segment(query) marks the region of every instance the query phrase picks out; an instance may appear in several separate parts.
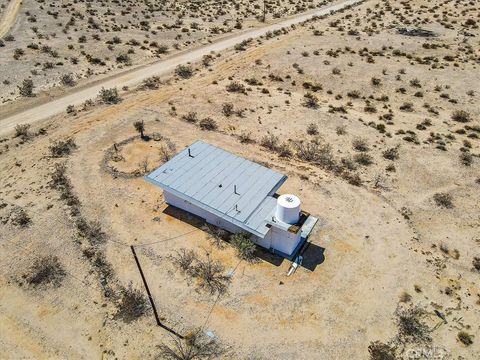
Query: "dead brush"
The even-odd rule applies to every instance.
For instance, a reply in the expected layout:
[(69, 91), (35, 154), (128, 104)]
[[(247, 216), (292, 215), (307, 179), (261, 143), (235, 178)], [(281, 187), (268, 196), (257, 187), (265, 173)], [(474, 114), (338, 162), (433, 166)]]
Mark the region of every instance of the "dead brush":
[(162, 144), (159, 150), (159, 153), (161, 161), (166, 162), (170, 160), (174, 155), (176, 150), (176, 144), (171, 141), (167, 139), (164, 144)]
[(30, 124), (17, 124), (15, 127), (15, 137), (19, 137), (24, 141), (28, 140), (31, 136), (30, 129)]
[(272, 151), (277, 151), (278, 147), (279, 138), (276, 135), (269, 133), (267, 135), (263, 136), (260, 142), (260, 145), (265, 148)]
[(86, 221), (83, 217), (79, 217), (76, 222), (77, 229), (79, 233), (79, 235), (86, 239), (92, 246), (96, 246), (104, 243), (107, 237), (105, 233), (102, 229), (100, 222), (96, 221)]
[(192, 274), (194, 264), (198, 261), (198, 256), (195, 251), (182, 248), (173, 255), (171, 257), (172, 262), (185, 274)]
[(207, 253), (207, 260), (197, 260), (197, 262), (194, 266), (192, 270), (194, 275), (198, 280), (198, 284), (199, 288), (204, 289), (212, 295), (216, 293), (221, 294), (225, 293), (228, 285), (230, 281), (230, 277), (223, 274), (224, 270), (224, 266), (218, 261), (212, 260), (209, 254)]
[(212, 295), (217, 293), (221, 294), (225, 293), (230, 280), (228, 276), (223, 274), (224, 270), (224, 266), (218, 261), (212, 260), (209, 253), (206, 254), (206, 260), (199, 258), (196, 252), (192, 250), (187, 250), (182, 248), (173, 255), (170, 258), (174, 265), (180, 269), (184, 274), (196, 279), (197, 281), (198, 288), (206, 291)]
[(352, 141), (352, 145), (353, 149), (359, 152), (366, 152), (370, 150), (368, 144), (366, 140), (362, 138), (356, 138)]
[(454, 207), (453, 202), (452, 196), (450, 194), (446, 193), (435, 193), (433, 197), (434, 200), (437, 205), (438, 206), (443, 208), (450, 209)]
[(398, 307), (395, 313), (397, 326), (398, 330), (397, 339), (398, 342), (404, 344), (408, 343), (423, 344), (430, 343), (432, 340), (430, 336), (430, 328), (423, 322), (423, 318), (427, 315), (425, 310), (419, 307), (412, 307), (406, 308)]
[(57, 256), (51, 255), (47, 256), (36, 259), (26, 274), (23, 275), (22, 278), (26, 283), (26, 284), (35, 288), (40, 287), (46, 287), (50, 286), (54, 288), (58, 288), (67, 274)]
[(149, 308), (147, 299), (143, 293), (139, 290), (132, 287), (132, 283), (127, 287), (121, 287), (120, 292), (120, 296), (118, 300), (117, 307), (117, 311), (115, 314), (115, 318), (122, 320), (126, 323), (130, 323), (140, 318), (145, 315)]
[(382, 155), (385, 159), (390, 160), (397, 160), (399, 157), (398, 145), (397, 147), (393, 147), (386, 150), (382, 153)]
[(363, 153), (359, 153), (354, 155), (354, 161), (359, 164), (363, 166), (368, 166), (372, 164), (373, 163), (373, 159), (369, 154)]
[(246, 132), (244, 131), (237, 136), (240, 142), (244, 144), (248, 144), (255, 143), (255, 141), (252, 137), (251, 132)]
[(288, 142), (284, 142), (278, 147), (277, 152), (279, 157), (286, 158), (290, 158), (293, 156), (293, 152), (291, 147), (289, 143)]
[(68, 138), (66, 139), (53, 141), (51, 145), (49, 147), (50, 153), (52, 157), (57, 158), (63, 157), (71, 154), (72, 151), (77, 148), (75, 142), (72, 138)]
[(202, 230), (206, 232), (210, 241), (210, 243), (214, 246), (219, 249), (224, 249), (226, 246), (227, 242), (229, 238), (229, 233), (226, 231), (218, 227), (206, 223), (202, 226)]
[(169, 360), (191, 360), (214, 359), (219, 357), (226, 352), (215, 339), (207, 338), (200, 328), (187, 333), (183, 339), (175, 336), (171, 336), (171, 341), (168, 343), (163, 343), (158, 347), (159, 349), (156, 359)]
[(295, 150), (295, 154), (299, 159), (304, 161), (313, 163), (319, 166), (327, 168), (332, 168), (335, 166), (335, 162), (332, 151), (332, 148), (330, 144), (322, 143), (318, 140), (314, 140), (309, 142), (303, 141), (297, 141), (293, 142)]
[(28, 227), (32, 222), (30, 217), (26, 211), (22, 208), (19, 207), (12, 210), (10, 218), (11, 223), (16, 226), (22, 228)]
[(397, 359), (396, 355), (396, 351), (395, 347), (383, 343), (379, 341), (374, 341), (376, 342), (371, 342), (368, 348), (371, 360), (395, 360)]

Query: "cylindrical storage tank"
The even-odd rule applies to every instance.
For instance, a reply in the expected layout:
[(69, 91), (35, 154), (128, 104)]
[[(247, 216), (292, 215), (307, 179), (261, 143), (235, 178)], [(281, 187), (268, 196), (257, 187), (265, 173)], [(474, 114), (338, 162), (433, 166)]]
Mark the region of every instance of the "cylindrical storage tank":
[(279, 221), (292, 225), (298, 222), (300, 217), (300, 207), (301, 203), (299, 198), (297, 196), (290, 194), (285, 194), (280, 196), (277, 200), (277, 204), (275, 217)]

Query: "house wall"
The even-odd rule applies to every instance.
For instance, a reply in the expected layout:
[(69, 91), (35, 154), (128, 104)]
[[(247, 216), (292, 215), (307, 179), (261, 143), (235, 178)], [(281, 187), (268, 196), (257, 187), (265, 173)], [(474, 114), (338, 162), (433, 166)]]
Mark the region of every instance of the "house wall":
[(235, 233), (245, 231), (239, 227), (195, 205), (169, 192), (164, 191), (164, 197), (166, 202), (171, 205), (177, 207), (202, 218), (208, 223), (217, 226), (230, 232)]
[(277, 228), (272, 225), (271, 229), (267, 235), (270, 239), (270, 247), (287, 255), (291, 255), (301, 240), (301, 232), (299, 231), (295, 234), (288, 231)]
[[(272, 248), (285, 254), (290, 255), (293, 251), (301, 239), (301, 234), (300, 230), (296, 235), (287, 231), (272, 227), (265, 237), (261, 238), (255, 235), (250, 238), (258, 245), (268, 249)], [(219, 227), (232, 233), (245, 232), (245, 230), (205, 210), (200, 208), (185, 200), (169, 192), (164, 191), (164, 197), (166, 202), (171, 205), (186, 211), (202, 218), (208, 223)]]

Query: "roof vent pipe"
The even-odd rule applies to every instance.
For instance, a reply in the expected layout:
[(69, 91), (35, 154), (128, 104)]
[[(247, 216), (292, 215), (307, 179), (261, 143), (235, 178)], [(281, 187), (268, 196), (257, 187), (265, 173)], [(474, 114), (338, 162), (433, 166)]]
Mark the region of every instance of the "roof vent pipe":
[(191, 151), (189, 147), (188, 149), (188, 156), (193, 158), (195, 156), (191, 155)]

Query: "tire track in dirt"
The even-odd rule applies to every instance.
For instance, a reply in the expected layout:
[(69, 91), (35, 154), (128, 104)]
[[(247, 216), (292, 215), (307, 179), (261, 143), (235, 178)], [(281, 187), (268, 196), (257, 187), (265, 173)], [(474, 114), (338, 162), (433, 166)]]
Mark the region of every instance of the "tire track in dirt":
[(17, 16), (19, 12), (21, 4), (21, 0), (11, 0), (4, 13), (0, 21), (0, 38), (5, 36), (9, 31), (14, 24), (17, 18)]
[(68, 105), (78, 105), (88, 100), (96, 97), (102, 88), (119, 88), (135, 86), (145, 79), (154, 76), (164, 75), (171, 72), (179, 65), (200, 60), (203, 56), (212, 52), (219, 52), (228, 49), (241, 42), (253, 38), (257, 38), (264, 35), (268, 32), (272, 32), (322, 16), (328, 15), (364, 2), (366, 0), (347, 0), (309, 13), (296, 16), (264, 27), (243, 32), (188, 51), (182, 52), (167, 59), (127, 71), (111, 77), (61, 97), (12, 115), (1, 120), (1, 136), (12, 131), (19, 124), (31, 124), (50, 117), (64, 111)]

